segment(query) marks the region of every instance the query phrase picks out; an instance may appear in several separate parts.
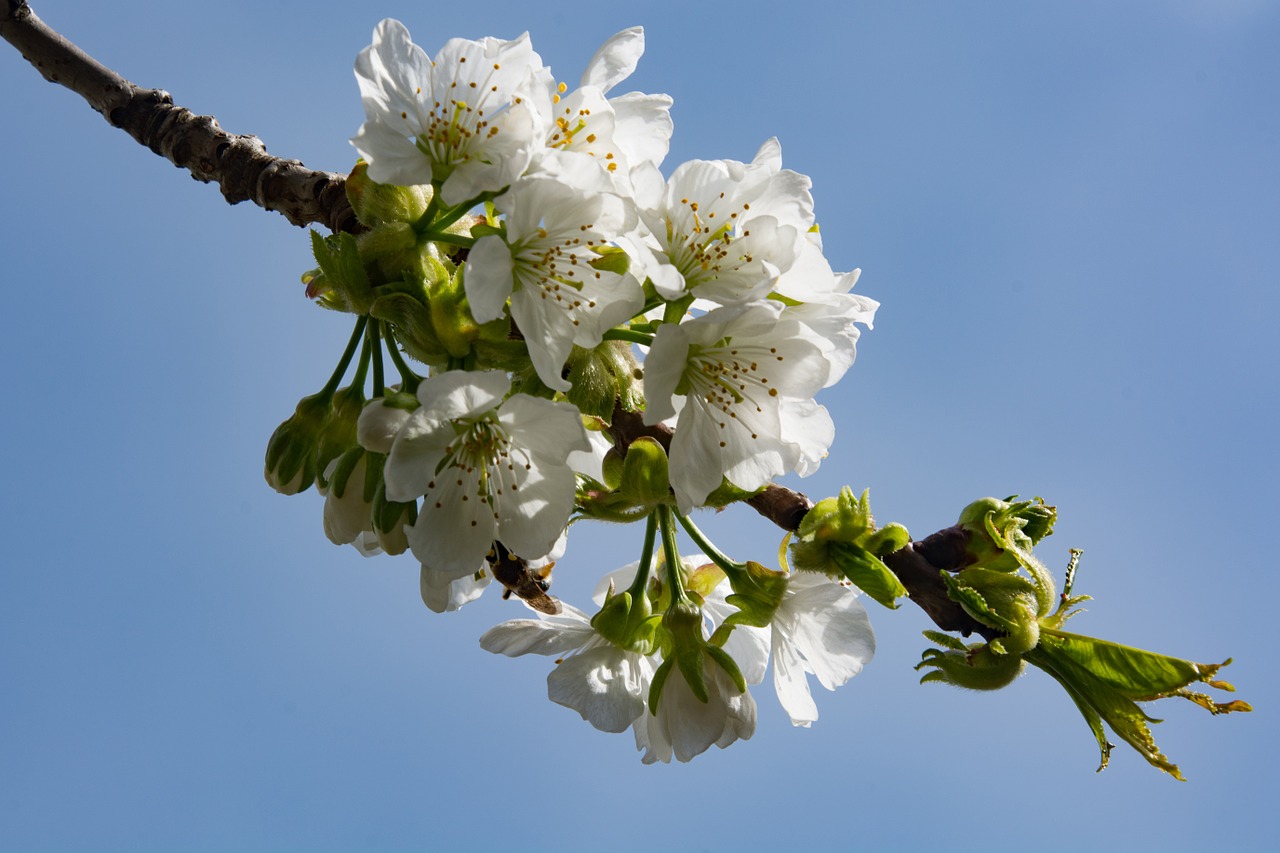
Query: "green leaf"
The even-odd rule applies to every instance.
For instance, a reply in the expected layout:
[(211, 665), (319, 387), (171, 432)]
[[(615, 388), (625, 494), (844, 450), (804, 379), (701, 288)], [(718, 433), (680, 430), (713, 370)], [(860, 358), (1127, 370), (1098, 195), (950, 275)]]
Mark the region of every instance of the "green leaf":
[(1145, 701), (1170, 696), (1192, 683), (1206, 679), (1198, 665), (1189, 661), (1086, 636), (1044, 628), (1042, 642), (1052, 646), (1055, 658), (1068, 659), (1123, 695), (1136, 701)]
[[(1160, 721), (1145, 714), (1135, 702), (1065, 654), (1055, 643), (1046, 641), (1024, 656), (1029, 662), (1054, 675), (1068, 690), (1078, 707), (1086, 706), (1106, 723), (1113, 732), (1132, 747), (1151, 764), (1181, 781), (1185, 781), (1178, 767), (1158, 749), (1147, 723)], [(1099, 737), (1096, 722), (1089, 714), (1081, 710), (1100, 744), (1106, 739)], [(1104, 767), (1107, 752), (1104, 748)]]
[(908, 594), (906, 588), (892, 571), (878, 558), (860, 546), (849, 543), (837, 542), (830, 545), (831, 555), (842, 575), (883, 606), (893, 609), (899, 607), (895, 600)]
[(324, 237), (311, 230), (313, 252), (317, 263), (329, 286), (336, 295), (337, 304), (333, 306), (354, 314), (366, 314), (372, 299), (372, 287), (364, 268), (355, 237), (345, 232)]

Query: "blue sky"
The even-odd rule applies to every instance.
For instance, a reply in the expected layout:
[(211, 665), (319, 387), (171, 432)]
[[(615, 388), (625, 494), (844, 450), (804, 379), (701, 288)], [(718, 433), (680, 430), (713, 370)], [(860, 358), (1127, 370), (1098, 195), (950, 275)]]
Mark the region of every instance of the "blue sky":
[[(221, 3), (216, 16), (168, 3), (37, 2), (43, 19), (120, 73), (312, 167), (345, 172), (355, 159), (347, 140), (363, 118), (350, 65), (380, 17), (400, 17), (430, 53), (449, 37), (530, 34), (543, 59), (569, 81), (608, 34), (641, 23), (649, 50), (627, 88), (672, 94), (676, 129), (666, 171), (688, 158), (750, 158), (764, 138), (779, 136), (786, 166), (811, 175), (828, 256), (838, 269), (863, 268), (858, 290), (883, 302), (849, 377), (821, 399), (837, 418), (837, 441), (819, 474), (791, 484), (816, 497), (870, 486), (876, 516), (927, 535), (980, 495), (1044, 495), (1062, 518), (1042, 557), (1064, 567), (1069, 546), (1085, 549), (1076, 588), (1097, 599), (1072, 629), (1206, 662), (1236, 657), (1228, 674), (1257, 712), (1214, 720), (1186, 703), (1158, 708), (1157, 740), (1191, 780), (1180, 785), (1121, 748), (1100, 776), (1091, 736), (1064, 694), (1035, 671), (996, 695), (915, 683), (926, 620), (915, 607), (873, 611), (878, 658), (839, 693), (817, 695), (821, 717), (811, 730), (792, 729), (766, 686), (755, 738), (680, 766), (643, 767), (628, 738), (601, 734), (545, 698), (546, 661), (490, 657), (475, 641), (487, 627), (524, 612), (492, 596), (448, 617), (428, 613), (419, 598), (411, 558), (368, 560), (324, 540), (318, 496), (279, 497), (261, 481), (264, 442), (300, 397), (322, 386), (347, 336), (347, 321), (307, 304), (297, 277), (311, 265), (307, 235), (277, 215), (235, 206), (139, 146), (0, 45), (0, 150), (5, 158), (0, 352), (10, 382), (0, 426), (7, 482), (0, 505), (9, 530), (0, 583), (0, 850), (642, 850), (902, 849), (1015, 850), (1263, 849), (1274, 775), (1276, 670), (1267, 647), (1276, 593), (1273, 508), (1278, 420), (1275, 269), (1280, 268), (1280, 7), (1263, 2), (865, 3), (799, 7), (638, 2), (585, 10), (580, 4)], [(582, 528), (556, 571), (557, 593), (581, 604), (600, 574), (637, 557), (639, 530)], [(779, 534), (745, 510), (706, 521), (740, 558), (771, 559)]]

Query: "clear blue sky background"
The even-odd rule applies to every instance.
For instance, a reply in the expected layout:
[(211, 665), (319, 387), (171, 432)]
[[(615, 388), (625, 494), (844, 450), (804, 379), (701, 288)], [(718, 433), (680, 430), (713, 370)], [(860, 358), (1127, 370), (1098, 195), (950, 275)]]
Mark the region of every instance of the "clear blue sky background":
[[(421, 605), (411, 558), (368, 560), (324, 540), (318, 496), (279, 497), (261, 481), (262, 451), (273, 428), (325, 380), (347, 336), (348, 321), (307, 304), (297, 278), (310, 264), (307, 234), (252, 206), (235, 207), (136, 144), (0, 44), (0, 153), (6, 166), (0, 214), (0, 356), (5, 367), (0, 625), (0, 848), (7, 850), (1027, 850), (1260, 849), (1274, 839), (1276, 535), (1277, 271), (1280, 267), (1280, 5), (1258, 1), (1034, 3), (631, 4), (226, 2), (216, 5), (44, 1), (36, 12), (115, 70), (313, 167), (345, 171), (355, 159), (347, 140), (363, 119), (350, 64), (381, 16), (399, 16), (432, 54), (447, 37), (530, 33), (545, 61), (571, 83), (602, 39), (627, 25), (645, 25), (649, 50), (629, 88), (673, 95), (676, 133), (666, 170), (691, 157), (749, 159), (764, 138), (780, 136), (786, 165), (812, 176), (828, 254), (838, 268), (863, 267), (859, 290), (884, 303), (850, 376), (824, 400), (838, 419), (837, 444), (819, 474), (798, 486), (816, 497), (869, 485), (877, 515), (927, 535), (980, 495), (1039, 494), (1059, 506), (1062, 520), (1043, 557), (1060, 569), (1071, 546), (1085, 549), (1077, 589), (1098, 599), (1074, 629), (1207, 662), (1237, 657), (1228, 674), (1257, 712), (1215, 720), (1185, 702), (1158, 708), (1157, 740), (1191, 780), (1175, 783), (1122, 747), (1099, 776), (1092, 738), (1065, 695), (1036, 671), (996, 695), (915, 684), (926, 619), (915, 607), (871, 611), (881, 645), (875, 662), (840, 693), (818, 695), (821, 718), (812, 730), (792, 730), (766, 687), (756, 738), (685, 765), (642, 767), (628, 737), (603, 735), (544, 698), (548, 661), (491, 657), (477, 647), (483, 629), (524, 612), (491, 596), (457, 614), (436, 617)], [(556, 574), (557, 592), (583, 605), (598, 575), (636, 557), (639, 531), (578, 529)], [(779, 535), (745, 510), (708, 521), (739, 557), (772, 558)]]

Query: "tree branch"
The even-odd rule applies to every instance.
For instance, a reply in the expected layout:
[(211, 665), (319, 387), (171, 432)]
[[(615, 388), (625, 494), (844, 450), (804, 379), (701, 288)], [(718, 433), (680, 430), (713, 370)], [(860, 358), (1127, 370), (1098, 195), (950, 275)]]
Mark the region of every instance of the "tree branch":
[(24, 0), (5, 0), (0, 19), (0, 37), (12, 44), (45, 78), (80, 95), (110, 123), (177, 166), (186, 169), (199, 181), (217, 183), (228, 204), (251, 201), (263, 208), (283, 214), (293, 225), (321, 224), (335, 231), (355, 231), (361, 228), (345, 196), (343, 175), (310, 170), (298, 161), (270, 156), (258, 137), (227, 133), (211, 116), (200, 116), (174, 104), (171, 96), (163, 90), (141, 88), (96, 61), (43, 22)]

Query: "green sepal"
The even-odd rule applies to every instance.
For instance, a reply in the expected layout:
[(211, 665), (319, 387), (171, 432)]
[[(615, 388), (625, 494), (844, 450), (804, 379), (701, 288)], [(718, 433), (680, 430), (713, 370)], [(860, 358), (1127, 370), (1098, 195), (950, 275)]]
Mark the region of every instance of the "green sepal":
[[(357, 446), (348, 450), (339, 456), (333, 472), (329, 479), (328, 486), (334, 497), (341, 498), (345, 496), (349, 478), (357, 465), (366, 453), (363, 448)], [(359, 485), (363, 493), (365, 485), (362, 481)], [(366, 482), (368, 478), (368, 469), (366, 468)], [(371, 499), (371, 495), (365, 497), (366, 501)]]
[(365, 486), (365, 499), (371, 503), (371, 520), (379, 544), (388, 555), (396, 556), (409, 549), (405, 530), (415, 524), (418, 514), (416, 501), (398, 502), (386, 499), (385, 482), (383, 475), (386, 458), (385, 454), (366, 452), (367, 464)]
[[(313, 253), (326, 285), (322, 291), (313, 296), (323, 307), (355, 314), (366, 314), (372, 301), (372, 288), (354, 236), (344, 232), (323, 237), (313, 229), (311, 235)], [(308, 287), (309, 295), (316, 282), (312, 281)]]
[(486, 236), (497, 236), (505, 239), (506, 233), (505, 222), (501, 225), (494, 226), (484, 222), (477, 222), (470, 225), (469, 232), (471, 237), (477, 240)]
[[(763, 628), (771, 624), (774, 616), (785, 595), (789, 582), (789, 573), (770, 569), (754, 561), (747, 561), (745, 569), (728, 573), (728, 579), (733, 592), (725, 600), (738, 609), (725, 619), (716, 631), (717, 636), (726, 626), (730, 628), (737, 625)], [(723, 641), (716, 643), (713, 635), (712, 645), (722, 645)]]
[(442, 365), (448, 360), (448, 353), (435, 334), (430, 311), (423, 302), (406, 293), (397, 292), (379, 296), (370, 306), (370, 316), (391, 324), (393, 335), (409, 356), (425, 364)]
[(726, 478), (722, 478), (720, 485), (715, 489), (703, 500), (701, 505), (713, 508), (720, 509), (733, 503), (745, 501), (762, 492), (764, 488), (749, 491), (737, 487)]
[(598, 634), (617, 647), (644, 655), (652, 654), (656, 647), (655, 631), (661, 620), (661, 615), (653, 615), (652, 606), (647, 594), (634, 598), (629, 591), (608, 595), (600, 611), (592, 617), (591, 624)]
[(946, 650), (932, 648), (926, 649), (915, 669), (932, 668), (920, 678), (920, 683), (943, 683), (971, 690), (990, 691), (1004, 688), (1014, 681), (1024, 670), (1024, 661), (1019, 655), (999, 654), (988, 644), (973, 644), (968, 646), (946, 635), (935, 632), (925, 631), (926, 637), (937, 642), (944, 637)]
[(744, 694), (747, 690), (745, 679), (734, 659), (723, 648), (713, 645), (708, 645), (705, 650), (707, 654), (713, 661), (717, 665), (728, 674), (739, 691)]
[(662, 619), (662, 626), (669, 634), (672, 646), (669, 657), (674, 658), (694, 695), (704, 704), (709, 698), (706, 676), (704, 651), (707, 645), (702, 635), (703, 625), (703, 616), (700, 608), (690, 603), (677, 602), (667, 610)]
[(662, 692), (666, 681), (674, 665), (674, 659), (669, 657), (664, 659), (655, 671), (651, 684), (648, 696), (648, 705), (650, 714), (656, 716)]

